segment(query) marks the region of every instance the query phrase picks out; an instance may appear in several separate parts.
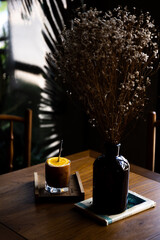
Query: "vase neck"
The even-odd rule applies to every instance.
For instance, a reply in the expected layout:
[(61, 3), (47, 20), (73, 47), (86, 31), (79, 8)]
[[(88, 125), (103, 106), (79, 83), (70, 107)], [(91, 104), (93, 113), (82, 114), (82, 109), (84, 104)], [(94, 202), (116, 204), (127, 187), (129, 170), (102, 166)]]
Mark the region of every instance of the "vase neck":
[(109, 156), (119, 156), (120, 150), (120, 148), (121, 144), (119, 143), (120, 144), (115, 144), (107, 142), (105, 144), (105, 154)]

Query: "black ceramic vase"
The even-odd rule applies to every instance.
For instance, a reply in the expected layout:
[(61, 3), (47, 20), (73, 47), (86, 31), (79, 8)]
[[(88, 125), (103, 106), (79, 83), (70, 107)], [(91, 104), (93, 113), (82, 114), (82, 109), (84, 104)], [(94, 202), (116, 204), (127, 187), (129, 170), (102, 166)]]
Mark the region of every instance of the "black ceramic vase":
[(107, 143), (106, 146), (106, 150), (105, 154), (101, 156), (96, 159), (93, 165), (93, 207), (96, 212), (103, 214), (117, 214), (123, 212), (126, 208), (127, 204), (127, 200), (129, 180), (129, 175), (130, 167), (128, 161), (124, 157), (119, 155), (120, 145), (121, 144), (115, 145)]

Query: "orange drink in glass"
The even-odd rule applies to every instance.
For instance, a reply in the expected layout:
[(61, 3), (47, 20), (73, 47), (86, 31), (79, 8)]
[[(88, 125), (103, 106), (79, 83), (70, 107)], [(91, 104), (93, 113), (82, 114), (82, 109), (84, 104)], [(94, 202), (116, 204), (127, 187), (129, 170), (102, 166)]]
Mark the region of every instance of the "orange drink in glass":
[(53, 157), (48, 159), (47, 159), (45, 163), (45, 181), (46, 179), (45, 186), (45, 190), (46, 190), (51, 193), (61, 193), (66, 192), (69, 190), (68, 185), (69, 187), (70, 173), (70, 166), (71, 162), (69, 159), (61, 157)]

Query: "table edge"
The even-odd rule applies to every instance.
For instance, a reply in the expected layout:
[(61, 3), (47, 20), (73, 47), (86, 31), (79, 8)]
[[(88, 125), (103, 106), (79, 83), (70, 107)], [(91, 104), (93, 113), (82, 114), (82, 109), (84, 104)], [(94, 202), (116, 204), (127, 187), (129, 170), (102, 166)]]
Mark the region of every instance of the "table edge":
[[(149, 170), (139, 166), (132, 164), (130, 164), (131, 170), (131, 172), (135, 173), (150, 179), (155, 181), (160, 182), (160, 174)], [(92, 149), (88, 149), (81, 152), (71, 154), (65, 157), (68, 158), (72, 161), (78, 161), (85, 158), (90, 157), (95, 159), (102, 154)], [(25, 168), (22, 169), (8, 173), (7, 173), (0, 175), (1, 176), (7, 176), (9, 173), (9, 175), (20, 171), (24, 171), (27, 169)], [(36, 168), (36, 165), (32, 165), (34, 166), (28, 167), (31, 168), (33, 167)], [(37, 165), (41, 165), (45, 163), (40, 163)]]
[[(134, 164), (130, 164), (130, 166), (131, 172), (135, 173), (150, 179), (155, 181), (160, 182), (160, 174), (147, 169), (136, 165)], [(88, 156), (95, 158), (96, 158), (102, 154), (100, 153), (95, 151), (95, 150), (90, 149), (88, 150), (83, 152), (84, 155), (88, 153)]]

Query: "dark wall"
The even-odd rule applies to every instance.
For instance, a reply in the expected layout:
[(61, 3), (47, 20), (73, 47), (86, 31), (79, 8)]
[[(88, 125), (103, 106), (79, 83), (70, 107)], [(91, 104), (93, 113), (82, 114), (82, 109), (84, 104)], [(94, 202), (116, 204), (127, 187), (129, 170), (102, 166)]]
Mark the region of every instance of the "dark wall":
[[(45, 78), (44, 72), (39, 65), (38, 61), (36, 66), (32, 66), (30, 62), (26, 62), (23, 47), (21, 52), (24, 62), (18, 62), (11, 53), (11, 66), (13, 66), (11, 80), (9, 90), (3, 103), (3, 112), (23, 115), (24, 109), (28, 107), (32, 108), (34, 117), (33, 128), (33, 143), (32, 154), (33, 164), (40, 162), (45, 160), (46, 155), (53, 150), (56, 155), (58, 152), (58, 142), (62, 137), (64, 140), (64, 145), (63, 154), (67, 155), (90, 148), (101, 152), (103, 149), (104, 143), (102, 139), (95, 128), (91, 128), (88, 123), (88, 119), (81, 106), (70, 99), (66, 97), (66, 95), (57, 89), (54, 84), (48, 85), (48, 89), (44, 89), (28, 83), (24, 83), (14, 74), (14, 70), (19, 70), (22, 72), (26, 73), (26, 79), (28, 78), (28, 74), (32, 73), (34, 78), (38, 82), (41, 77)], [(136, 122), (132, 132), (131, 131), (122, 144), (121, 152), (129, 161), (142, 166), (145, 166), (146, 152), (146, 117), (149, 110), (157, 110), (157, 97), (158, 87), (157, 82), (158, 78), (158, 74), (153, 78), (155, 79), (149, 93), (150, 97), (150, 102), (145, 111), (145, 119), (142, 119)], [(117, 1), (110, 0), (106, 1), (102, 0), (83, 0), (88, 6), (96, 7), (102, 11), (111, 10), (119, 5), (133, 7), (133, 6), (144, 11), (149, 11), (159, 27), (159, 8), (158, 1), (154, 0), (149, 2), (137, 0), (123, 0)], [(23, 12), (22, 17), (22, 22), (24, 19), (24, 35), (17, 32), (18, 37), (22, 44), (22, 47), (25, 39), (25, 27), (27, 27), (27, 21), (34, 10), (33, 7), (30, 14)], [(37, 40), (32, 34), (27, 40), (32, 42), (34, 50), (37, 46), (41, 46), (42, 37)], [(42, 104), (53, 108), (53, 112), (44, 111), (41, 107)], [(52, 99), (46, 99), (42, 97), (41, 93), (51, 93)], [(16, 6), (12, 9), (11, 14), (17, 14), (19, 10)], [(47, 127), (47, 124), (54, 124), (54, 127), (50, 128), (41, 128), (42, 125)], [(30, 47), (28, 50), (32, 59), (33, 51)], [(79, 0), (75, 0), (75, 6), (79, 5), (81, 1)], [(52, 150), (50, 148), (44, 149), (48, 146), (53, 143)], [(55, 134), (56, 138), (48, 139)], [(44, 115), (42, 119), (39, 118), (40, 115)], [(46, 53), (48, 50), (47, 45), (46, 47)], [(51, 79), (49, 80), (52, 82), (55, 80)]]
[(148, 11), (156, 21), (159, 26), (160, 21), (159, 12), (160, 9), (159, 4), (160, 3), (156, 0), (149, 1), (141, 0), (114, 0), (116, 1), (110, 0), (105, 1), (101, 0), (85, 0), (86, 4), (90, 6), (97, 7), (98, 9), (106, 11), (107, 10), (111, 10), (115, 7), (118, 7), (118, 5), (122, 6), (126, 6), (129, 8), (131, 8), (136, 7), (136, 8), (145, 12)]

